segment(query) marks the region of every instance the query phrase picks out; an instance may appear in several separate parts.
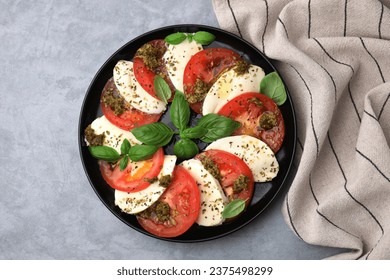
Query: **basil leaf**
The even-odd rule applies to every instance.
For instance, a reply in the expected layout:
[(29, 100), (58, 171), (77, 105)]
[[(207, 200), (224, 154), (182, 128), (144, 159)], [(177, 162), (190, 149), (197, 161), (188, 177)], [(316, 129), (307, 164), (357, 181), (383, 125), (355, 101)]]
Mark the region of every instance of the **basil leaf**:
[(283, 83), (279, 75), (275, 72), (271, 72), (262, 79), (260, 85), (260, 92), (273, 99), (276, 104), (280, 106), (281, 105), (286, 101), (287, 97), (286, 91)]
[(239, 199), (235, 199), (225, 206), (225, 207), (222, 213), (222, 217), (225, 218), (231, 218), (236, 216), (242, 212), (245, 208), (245, 200)]
[(122, 171), (127, 167), (129, 159), (128, 155), (126, 155), (121, 159), (120, 163), (119, 168), (120, 166), (120, 171)]
[(119, 154), (116, 150), (111, 147), (105, 146), (88, 146), (89, 150), (92, 156), (100, 160), (104, 160), (110, 162), (115, 162), (119, 160), (121, 156)]
[(193, 39), (198, 43), (203, 45), (207, 45), (214, 41), (215, 40), (215, 36), (212, 34), (208, 32), (204, 31), (198, 31), (193, 35)]
[(181, 131), (185, 129), (186, 128), (190, 118), (190, 110), (189, 105), (185, 98), (183, 93), (177, 90), (175, 92), (175, 96), (172, 102), (170, 110), (170, 116), (171, 120), (175, 126), (176, 127)]
[(186, 34), (185, 34), (181, 32), (176, 32), (178, 33), (169, 34), (171, 35), (166, 36), (164, 40), (168, 43), (174, 45), (180, 44), (182, 42), (187, 38)]
[(152, 157), (156, 152), (159, 148), (158, 146), (150, 145), (134, 145), (130, 150), (128, 154), (131, 160), (135, 161), (139, 161), (148, 159)]
[(189, 34), (191, 33), (187, 34), (187, 38), (190, 43), (193, 41), (193, 34)]
[(233, 120), (229, 118), (215, 114), (208, 114), (199, 119), (197, 126), (207, 129), (207, 133), (202, 137), (200, 139), (205, 142), (210, 143), (224, 137), (230, 136), (236, 129), (240, 127), (240, 123)]
[(186, 139), (182, 139), (175, 143), (174, 148), (174, 153), (178, 158), (183, 159), (187, 159), (191, 158), (197, 154), (199, 153), (199, 149), (195, 142), (191, 141), (193, 140)]
[(208, 131), (206, 128), (199, 126), (194, 126), (196, 127), (191, 127), (184, 130), (180, 133), (180, 137), (185, 138), (194, 139), (198, 139), (204, 136)]
[(131, 147), (131, 145), (129, 141), (127, 141), (129, 140), (125, 138), (122, 143), (121, 146), (120, 151), (121, 149), (121, 154), (124, 155), (126, 155)]
[(148, 145), (161, 146), (167, 145), (171, 140), (174, 133), (172, 129), (165, 124), (160, 122), (148, 124), (131, 130), (132, 134), (141, 142)]
[(161, 100), (167, 104), (168, 103), (168, 99), (170, 99), (172, 94), (171, 90), (169, 86), (166, 82), (161, 76), (157, 75), (156, 75), (154, 79), (154, 86), (156, 94)]

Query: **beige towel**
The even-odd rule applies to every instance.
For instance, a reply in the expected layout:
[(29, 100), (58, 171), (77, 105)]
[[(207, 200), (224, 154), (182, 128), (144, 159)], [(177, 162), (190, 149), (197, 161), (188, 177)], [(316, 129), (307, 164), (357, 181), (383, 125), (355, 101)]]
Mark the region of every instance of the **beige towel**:
[(345, 248), (347, 252), (333, 257), (337, 259), (390, 259), (390, 99), (390, 1), (363, 0), (213, 0), (214, 7), (220, 26), (248, 40), (269, 57), (277, 61), (275, 65), (285, 80), (295, 106), (298, 126), (297, 173), (288, 193), (282, 210), (285, 220), (297, 236), (308, 243), (326, 246)]

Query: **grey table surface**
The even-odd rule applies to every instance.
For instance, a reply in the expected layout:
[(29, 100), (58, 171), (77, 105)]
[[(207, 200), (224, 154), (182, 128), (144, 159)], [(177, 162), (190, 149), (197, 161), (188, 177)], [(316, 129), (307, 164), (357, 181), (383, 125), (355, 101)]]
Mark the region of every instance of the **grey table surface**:
[(194, 1), (55, 1), (8, 1), (0, 0), (0, 81), (1, 89), (0, 112), (0, 187), (0, 259), (320, 259), (333, 255), (341, 250), (309, 245), (297, 238), (284, 222), (280, 210), (287, 188), (284, 188), (266, 211), (246, 227), (226, 237), (211, 241), (192, 244), (184, 244), (161, 241), (142, 234), (126, 226), (108, 211), (95, 194), (84, 173), (78, 150), (78, 119), (85, 92), (98, 69), (113, 52), (133, 38), (152, 29), (174, 24), (193, 23), (219, 27), (210, 0)]

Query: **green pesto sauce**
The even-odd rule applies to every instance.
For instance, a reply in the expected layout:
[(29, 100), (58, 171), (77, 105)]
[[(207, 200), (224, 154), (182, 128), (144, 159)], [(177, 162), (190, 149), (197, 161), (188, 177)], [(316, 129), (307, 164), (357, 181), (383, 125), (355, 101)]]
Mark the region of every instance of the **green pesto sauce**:
[(254, 97), (247, 100), (249, 101), (247, 102), (252, 103), (259, 107), (263, 106), (263, 104), (258, 98)]
[(135, 56), (138, 57), (142, 58), (144, 63), (147, 68), (151, 70), (155, 70), (156, 68), (160, 67), (162, 62), (161, 59), (165, 51), (163, 48), (157, 48), (152, 45), (147, 43), (137, 50), (137, 52)]
[(99, 134), (95, 134), (95, 132), (92, 128), (90, 124), (84, 131), (85, 137), (90, 146), (103, 146), (104, 138), (105, 137), (104, 133), (97, 135)]
[(247, 189), (248, 188), (249, 178), (246, 176), (242, 174), (234, 181), (233, 188), (233, 192), (236, 193), (240, 193), (242, 191)]
[(264, 112), (260, 118), (259, 124), (261, 128), (265, 130), (269, 130), (276, 126), (277, 124), (277, 118), (274, 112)]
[(144, 182), (145, 181), (149, 183), (152, 184), (158, 181), (158, 178), (156, 177), (152, 177), (154, 178), (144, 178)]
[(113, 111), (116, 116), (118, 116), (124, 113), (125, 109), (126, 111), (124, 100), (122, 97), (118, 96), (114, 96), (114, 92), (112, 88), (110, 88), (103, 94), (102, 99), (102, 101), (105, 105), (110, 107)]
[(223, 178), (222, 177), (220, 173), (220, 171), (214, 161), (208, 157), (204, 155), (203, 155), (199, 158), (203, 166), (213, 177), (219, 181)]
[(200, 79), (198, 78), (195, 83), (193, 87), (193, 92), (191, 95), (187, 96), (187, 101), (190, 103), (196, 103), (203, 100), (209, 90), (209, 86), (204, 82)]
[(237, 75), (242, 75), (246, 73), (249, 73), (250, 64), (244, 60), (239, 60), (241, 61), (237, 61), (235, 68), (234, 66), (234, 71), (235, 71)]
[(155, 212), (159, 221), (162, 222), (168, 221), (170, 218), (170, 209), (171, 211), (169, 204), (161, 201), (157, 201), (156, 203)]
[(171, 175), (166, 175), (162, 176), (159, 180), (159, 183), (161, 187), (167, 188), (170, 184), (172, 180), (172, 179)]

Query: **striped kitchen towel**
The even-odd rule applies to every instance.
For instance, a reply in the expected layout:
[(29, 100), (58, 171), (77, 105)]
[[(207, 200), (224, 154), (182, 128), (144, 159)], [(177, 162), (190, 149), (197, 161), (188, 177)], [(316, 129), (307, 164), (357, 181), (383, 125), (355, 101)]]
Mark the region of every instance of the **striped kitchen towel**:
[(298, 127), (297, 172), (284, 203), (282, 211), (286, 222), (299, 238), (309, 243), (318, 245), (345, 248), (347, 252), (331, 257), (337, 259), (390, 259), (390, 53), (390, 0), (212, 0), (220, 27), (242, 37), (253, 44), (267, 56), (277, 61), (275, 65), (289, 88), (296, 110)]

